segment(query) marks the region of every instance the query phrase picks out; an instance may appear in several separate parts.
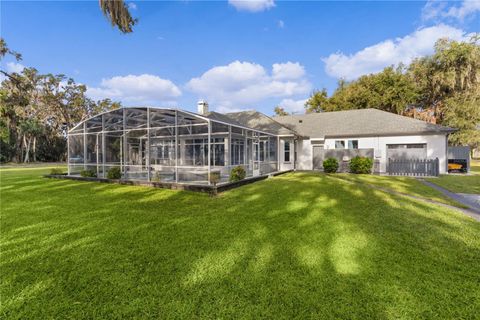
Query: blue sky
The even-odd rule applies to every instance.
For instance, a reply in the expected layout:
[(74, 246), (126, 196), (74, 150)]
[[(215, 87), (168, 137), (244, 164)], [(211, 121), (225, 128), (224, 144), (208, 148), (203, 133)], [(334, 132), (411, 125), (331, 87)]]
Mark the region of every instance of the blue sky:
[(22, 53), (24, 60), (17, 64), (10, 57), (2, 61), (2, 68), (11, 71), (21, 70), (22, 66), (35, 66), (40, 72), (62, 73), (89, 87), (89, 95), (96, 99), (109, 97), (129, 105), (177, 106), (189, 110), (195, 110), (196, 101), (200, 98), (206, 99), (213, 110), (224, 111), (255, 109), (271, 114), (275, 105), (283, 105), (288, 111), (301, 112), (303, 103), (313, 89), (326, 87), (332, 93), (339, 78), (356, 79), (359, 75), (378, 71), (388, 65), (411, 61), (414, 57), (430, 54), (437, 39), (446, 36), (459, 40), (467, 39), (471, 33), (480, 31), (480, 1), (436, 2), (328, 2), (324, 1), (296, 2), (264, 0), (250, 2), (240, 1), (129, 1), (132, 14), (140, 20), (132, 34), (124, 35), (110, 26), (102, 14), (96, 1), (59, 1), (45, 2), (1, 1), (1, 35), (11, 48)]

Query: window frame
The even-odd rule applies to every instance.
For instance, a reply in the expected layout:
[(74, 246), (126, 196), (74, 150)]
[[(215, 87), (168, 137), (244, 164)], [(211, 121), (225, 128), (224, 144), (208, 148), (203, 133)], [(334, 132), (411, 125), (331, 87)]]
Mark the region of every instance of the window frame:
[[(339, 150), (343, 149), (347, 149), (345, 147), (345, 140), (335, 140), (335, 149), (341, 149)], [(342, 146), (341, 148), (337, 147), (337, 142), (340, 142)]]
[[(291, 141), (289, 140), (285, 140), (284, 143), (284, 149), (283, 147), (284, 155), (284, 163), (291, 163)], [(288, 145), (288, 150), (287, 148)], [(286, 159), (288, 158), (288, 160)], [(287, 156), (288, 154), (288, 157)]]

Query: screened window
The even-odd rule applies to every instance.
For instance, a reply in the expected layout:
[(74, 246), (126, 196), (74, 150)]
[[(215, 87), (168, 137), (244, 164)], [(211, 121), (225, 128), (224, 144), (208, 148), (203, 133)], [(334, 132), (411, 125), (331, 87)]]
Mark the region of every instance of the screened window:
[(291, 142), (289, 141), (285, 141), (284, 148), (284, 161), (286, 162), (290, 162), (290, 152), (291, 154), (290, 146)]
[(260, 158), (259, 160), (263, 162), (264, 160), (265, 162), (265, 149), (266, 149), (265, 147), (266, 141), (260, 141), (259, 148), (259, 158)]
[(345, 149), (345, 141), (341, 140), (336, 140), (335, 143), (335, 149)]
[(244, 160), (244, 151), (245, 143), (244, 139), (238, 139), (234, 138), (233, 140), (232, 138), (231, 149), (231, 161), (232, 165), (234, 165), (243, 164)]
[(211, 156), (210, 154), (211, 161), (211, 165), (214, 166), (224, 166), (225, 164), (225, 145), (224, 138), (212, 138), (211, 141)]
[(358, 140), (348, 140), (348, 149), (358, 149)]

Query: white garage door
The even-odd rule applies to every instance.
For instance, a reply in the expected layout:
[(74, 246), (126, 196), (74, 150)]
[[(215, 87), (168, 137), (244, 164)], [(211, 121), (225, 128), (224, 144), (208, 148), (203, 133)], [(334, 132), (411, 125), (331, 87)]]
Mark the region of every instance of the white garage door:
[(387, 159), (427, 159), (427, 144), (387, 144)]

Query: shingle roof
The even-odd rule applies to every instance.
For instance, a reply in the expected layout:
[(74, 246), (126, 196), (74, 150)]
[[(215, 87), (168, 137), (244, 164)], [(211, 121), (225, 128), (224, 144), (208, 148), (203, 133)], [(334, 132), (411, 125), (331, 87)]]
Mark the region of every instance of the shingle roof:
[(361, 109), (353, 110), (304, 114), (300, 115), (280, 116), (274, 117), (274, 120), (304, 136), (308, 136), (312, 138), (334, 137), (390, 135), (436, 133), (443, 134), (455, 131), (455, 129), (429, 123), (419, 120), (375, 109)]
[(273, 119), (260, 112), (256, 111), (245, 111), (241, 112), (237, 112), (224, 114), (229, 118), (243, 125), (243, 126), (258, 130), (277, 135), (290, 135), (297, 134), (292, 130), (287, 128), (279, 123)]

